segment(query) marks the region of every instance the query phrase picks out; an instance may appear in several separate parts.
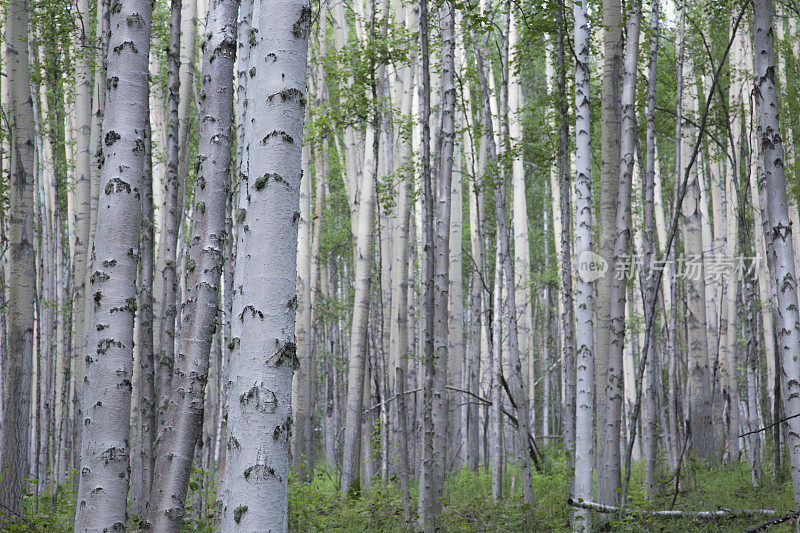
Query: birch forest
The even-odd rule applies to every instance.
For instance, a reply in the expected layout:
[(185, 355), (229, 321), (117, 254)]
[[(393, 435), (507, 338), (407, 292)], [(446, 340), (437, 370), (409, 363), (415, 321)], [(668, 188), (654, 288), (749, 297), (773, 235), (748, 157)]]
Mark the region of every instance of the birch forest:
[(0, 0), (0, 532), (557, 531), (794, 531), (800, 527), (800, 155), (800, 3), (790, 0)]

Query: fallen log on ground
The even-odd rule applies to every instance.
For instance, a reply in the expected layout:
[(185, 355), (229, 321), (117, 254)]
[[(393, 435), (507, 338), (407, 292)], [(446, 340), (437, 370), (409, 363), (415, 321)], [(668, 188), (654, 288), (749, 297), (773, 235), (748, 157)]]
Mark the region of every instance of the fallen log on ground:
[(796, 511), (777, 518), (761, 524), (753, 528), (746, 531), (745, 533), (754, 533), (758, 532), (763, 531), (769, 528), (786, 522), (793, 519), (800, 517), (800, 511)]
[(766, 509), (737, 509), (721, 508), (711, 511), (656, 510), (656, 511), (629, 509), (612, 506), (590, 501), (580, 501), (569, 498), (566, 503), (571, 506), (591, 510), (602, 513), (617, 513), (633, 515), (681, 519), (694, 519), (698, 518), (705, 519), (739, 517), (749, 517), (765, 515), (776, 515), (778, 511)]

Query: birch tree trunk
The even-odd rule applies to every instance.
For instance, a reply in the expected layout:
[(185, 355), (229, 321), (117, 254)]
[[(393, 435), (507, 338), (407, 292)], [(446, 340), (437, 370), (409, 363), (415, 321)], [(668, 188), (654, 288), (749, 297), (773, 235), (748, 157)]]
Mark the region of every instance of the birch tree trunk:
[[(409, 229), (411, 209), (412, 176), (406, 176), (394, 186), (397, 194), (394, 252), (394, 263), (392, 267), (392, 292), (390, 316), (390, 368), (394, 373), (394, 391), (397, 396), (395, 414), (398, 456), (398, 467), (405, 519), (409, 522), (411, 514), (409, 484), (408, 430), (406, 400), (409, 342), (408, 304), (409, 279)], [(398, 132), (411, 124), (414, 72), (416, 68), (416, 54), (412, 53), (409, 65), (401, 69), (397, 74), (402, 75), (401, 112), (402, 127), (396, 128)], [(405, 136), (398, 134), (394, 145), (397, 153), (395, 157), (396, 164), (401, 168), (411, 162), (411, 144)], [(405, 26), (412, 29), (416, 24), (414, 8), (405, 10)]]
[(0, 437), (0, 458), (3, 464), (3, 481), (0, 485), (0, 503), (7, 512), (15, 517), (23, 513), (23, 482), (29, 475), (29, 447), (31, 382), (34, 352), (34, 300), (36, 281), (34, 242), (34, 123), (28, 48), (29, 16), (27, 0), (7, 4), (6, 11), (5, 37), (8, 67), (7, 76), (9, 91), (8, 114), (12, 134), (11, 151), (8, 234), (9, 242), (7, 320), (7, 334), (2, 386), (4, 423)]
[[(440, 84), (441, 101), (437, 144), (439, 148), (436, 159), (435, 178), (436, 193), (431, 197), (435, 202), (435, 221), (433, 242), (428, 241), (428, 245), (433, 245), (434, 257), (434, 306), (432, 310), (434, 318), (434, 358), (425, 365), (426, 374), (432, 371), (433, 427), (433, 455), (429, 458), (426, 453), (423, 460), (424, 476), (432, 474), (430, 494), (420, 489), (422, 520), (427, 530), (432, 530), (436, 518), (441, 511), (446, 463), (446, 437), (448, 433), (448, 411), (446, 386), (448, 382), (448, 371), (450, 354), (449, 333), (449, 295), (450, 281), (449, 276), (452, 176), (453, 172), (455, 141), (455, 7), (448, 0), (441, 6), (442, 24), (442, 58)], [(426, 464), (432, 465), (432, 469), (425, 468)]]
[(183, 392), (171, 394), (165, 418), (168, 431), (163, 434), (164, 441), (156, 462), (153, 492), (154, 504), (151, 522), (155, 531), (180, 531), (195, 447), (203, 421), (204, 405), (204, 391), (209, 370), (209, 356), (215, 332), (225, 243), (228, 238), (225, 227), (226, 199), (230, 191), (229, 179), (232, 148), (233, 70), (236, 53), (236, 37), (235, 32), (238, 4), (237, 0), (213, 0), (207, 21), (203, 49), (203, 72), (199, 111), (199, 163), (189, 264), (189, 291), (182, 309), (182, 326), (175, 369), (172, 380), (174, 390)]
[(167, 122), (164, 224), (162, 241), (161, 266), (162, 290), (160, 316), (160, 331), (158, 337), (158, 366), (156, 379), (158, 435), (158, 454), (161, 455), (161, 443), (165, 442), (166, 434), (175, 430), (166, 426), (166, 416), (171, 394), (171, 383), (175, 354), (175, 322), (178, 304), (176, 298), (178, 290), (177, 261), (178, 233), (182, 218), (179, 208), (179, 191), (181, 184), (179, 169), (180, 142), (179, 113), (179, 96), (181, 92), (181, 58), (180, 54), (181, 32), (181, 0), (171, 0), (170, 9), (170, 37), (167, 52), (168, 72)]
[[(611, 331), (605, 392), (601, 397), (605, 410), (602, 423), (598, 422), (598, 440), (601, 436), (603, 461), (599, 465), (598, 492), (617, 501), (618, 495), (602, 492), (613, 489), (615, 494), (621, 482), (620, 433), (624, 385), (623, 380), (623, 354), (625, 343), (625, 319), (627, 282), (626, 269), (620, 269), (628, 253), (630, 242), (630, 219), (631, 191), (636, 129), (635, 99), (641, 8), (637, 2), (628, 22), (625, 55), (625, 72), (622, 96), (622, 115), (621, 161), (617, 186), (616, 225), (613, 258), (614, 269), (605, 275), (613, 277), (611, 295), (610, 320)], [(605, 484), (600, 486), (601, 477)]]
[(313, 452), (306, 434), (313, 431), (313, 419), (311, 385), (314, 379), (312, 328), (311, 312), (310, 267), (311, 237), (311, 198), (310, 145), (306, 142), (302, 148), (302, 160), (303, 170), (300, 189), (300, 217), (298, 223), (297, 275), (296, 279), (298, 299), (295, 333), (298, 351), (298, 367), (294, 377), (293, 385), (294, 429), (292, 433), (292, 456), (293, 468), (302, 481), (307, 481), (313, 472), (313, 467), (310, 462)]
[[(530, 284), (530, 248), (528, 232), (529, 222), (527, 204), (523, 159), (521, 152), (512, 162), (512, 214), (514, 247), (515, 301), (519, 316), (518, 328), (520, 353), (526, 361), (533, 356), (531, 337), (533, 335), (532, 302)], [(520, 77), (516, 68), (511, 66), (509, 77), (509, 128), (512, 146), (522, 145), (522, 114), (524, 109)], [(511, 27), (509, 35), (509, 45), (513, 54), (517, 56), (518, 34), (516, 18), (512, 12)], [(478, 304), (482, 291), (480, 277), (473, 280), (476, 285)], [(473, 248), (473, 257), (478, 261), (477, 254)], [(478, 307), (474, 314), (481, 314)], [(480, 316), (475, 316), (473, 320), (480, 320)], [(515, 57), (516, 62), (520, 61), (519, 57)]]
[[(653, 308), (653, 303), (658, 296), (655, 278), (654, 262), (657, 258), (656, 251), (656, 235), (654, 199), (656, 158), (655, 147), (655, 111), (659, 32), (659, 15), (660, 9), (659, 0), (654, 0), (652, 5), (650, 25), (651, 30), (650, 37), (647, 95), (646, 134), (646, 166), (643, 180), (644, 212), (644, 226), (643, 230), (644, 252), (643, 264), (645, 279), (644, 309), (646, 314)], [(651, 340), (647, 357), (645, 373), (648, 388), (644, 398), (643, 434), (642, 436), (645, 459), (645, 493), (650, 499), (656, 495), (656, 472), (658, 448), (657, 434), (658, 430), (657, 392), (660, 381), (657, 376), (657, 361), (658, 353), (655, 349), (655, 344)], [(649, 322), (649, 316), (645, 315), (645, 323)]]
[(140, 284), (138, 288), (138, 296), (137, 307), (139, 326), (135, 343), (139, 350), (138, 392), (139, 396), (139, 413), (140, 423), (135, 429), (135, 437), (140, 455), (139, 461), (141, 472), (139, 476), (140, 486), (137, 490), (139, 494), (139, 508), (134, 510), (140, 518), (147, 518), (150, 507), (150, 491), (153, 477), (154, 461), (154, 439), (156, 435), (153, 331), (153, 288), (154, 242), (153, 176), (152, 167), (152, 133), (149, 117), (146, 122), (145, 163), (142, 181), (142, 220), (140, 242)]
[[(450, 225), (449, 250), (448, 357), (447, 379), (458, 388), (464, 388), (465, 369), (463, 288), (462, 263), (463, 206), (461, 160), (460, 151), (453, 158)], [(463, 446), (463, 432), (467, 431), (466, 416), (467, 403), (472, 399), (461, 393), (449, 392), (447, 409), (449, 436), (447, 445), (449, 461), (446, 466), (452, 470), (459, 471), (466, 457), (466, 450)]]
[[(621, 109), (619, 96), (622, 70), (621, 7), (619, 0), (603, 0), (603, 73), (601, 110), (602, 116), (601, 150), (600, 211), (599, 231), (600, 239), (598, 251), (609, 266), (614, 264), (615, 231), (617, 216), (618, 182), (620, 174)], [(620, 479), (619, 452), (619, 434), (618, 407), (614, 407), (614, 385), (609, 389), (609, 374), (619, 374), (621, 366), (614, 368), (610, 360), (611, 346), (611, 318), (613, 269), (598, 279), (597, 342), (595, 372), (596, 388), (598, 392), (597, 407), (597, 420), (604, 422), (598, 425), (597, 437), (598, 447), (597, 500), (601, 503), (613, 505), (617, 502)]]
[(90, 281), (93, 305), (84, 384), (84, 419), (80, 421), (83, 431), (75, 531), (82, 531), (125, 528), (129, 474), (129, 453), (133, 331), (137, 292), (136, 282), (141, 214), (141, 180), (145, 162), (144, 138), (148, 101), (148, 65), (151, 22), (151, 3), (139, 0), (123, 0), (111, 15), (107, 73), (108, 85), (102, 131), (104, 161), (102, 165), (99, 203)]
[[(763, 172), (760, 176), (759, 187), (767, 197), (769, 226), (772, 239), (772, 249), (768, 258), (773, 276), (774, 289), (777, 294), (776, 310), (778, 346), (781, 361), (784, 413), (800, 413), (800, 384), (798, 380), (800, 365), (796, 355), (800, 346), (800, 316), (798, 312), (797, 286), (792, 238), (792, 228), (788, 213), (787, 191), (774, 71), (775, 66), (773, 45), (772, 4), (771, 0), (757, 0), (754, 4), (754, 32), (753, 45), (755, 50), (754, 79), (756, 100), (758, 145), (763, 155)], [(795, 504), (800, 506), (800, 454), (795, 453), (800, 441), (800, 420), (796, 418), (788, 421), (788, 443)]]
[(254, 3), (249, 43), (249, 77), (245, 97), (254, 120), (243, 122), (244, 156), (238, 182), (240, 188), (236, 218), (238, 226), (234, 281), (232, 333), (228, 385), (227, 457), (223, 481), (221, 531), (286, 531), (288, 527), (288, 505), (287, 494), (292, 373), (297, 363), (294, 337), (296, 256), (302, 138), (306, 83), (306, 62), (311, 13), (308, 3), (303, 0), (284, 0), (280, 2)]
[[(560, 252), (560, 261), (561, 285), (560, 304), (562, 331), (562, 360), (564, 391), (562, 430), (564, 449), (572, 456), (575, 440), (575, 412), (576, 406), (575, 393), (575, 358), (576, 344), (574, 326), (573, 288), (572, 275), (572, 224), (569, 149), (569, 133), (566, 79), (565, 34), (567, 30), (565, 8), (563, 4), (559, 4), (557, 19), (557, 72), (559, 128), (558, 167), (560, 188), (558, 214), (553, 220), (560, 219), (560, 223), (555, 227), (561, 229), (560, 235), (554, 234), (554, 240), (561, 243), (556, 247)], [(529, 392), (534, 396), (534, 388)]]
[[(716, 454), (713, 426), (711, 376), (709, 365), (705, 286), (705, 273), (702, 236), (701, 195), (697, 167), (693, 167), (688, 181), (687, 192), (681, 207), (685, 255), (683, 276), (685, 280), (687, 311), (687, 343), (690, 386), (690, 427), (692, 438), (692, 449), (696, 457), (714, 463)], [(693, 125), (687, 122), (683, 127), (681, 140), (683, 151), (688, 154), (697, 132)], [(697, 103), (695, 87), (689, 86), (688, 91), (688, 108), (690, 112), (696, 110)], [(679, 167), (681, 176), (685, 175), (689, 161), (683, 159)], [(688, 71), (692, 71), (690, 62)]]
[[(572, 489), (573, 497), (588, 500), (593, 497), (594, 445), (593, 421), (594, 417), (594, 291), (591, 270), (586, 269), (592, 261), (593, 218), (590, 104), (590, 76), (589, 67), (590, 39), (588, 13), (588, 0), (582, 0), (575, 3), (573, 9), (574, 24), (575, 89), (575, 166), (576, 172), (575, 193), (575, 255), (578, 261), (575, 288), (576, 350), (576, 416), (574, 476)], [(591, 514), (585, 509), (575, 509), (572, 518), (572, 531), (592, 531)]]
[[(364, 394), (364, 377), (368, 345), (367, 329), (371, 294), (371, 266), (374, 214), (374, 182), (376, 178), (374, 164), (364, 164), (363, 179), (358, 191), (359, 199), (356, 205), (357, 221), (355, 237), (355, 251), (354, 262), (355, 290), (353, 318), (352, 322), (347, 377), (348, 375), (342, 474), (340, 489), (343, 498), (347, 496), (359, 479), (359, 462), (361, 446), (362, 398)], [(364, 152), (372, 155), (372, 142), (374, 142), (374, 133), (368, 127), (366, 137), (368, 142)]]
[[(83, 352), (86, 327), (86, 290), (90, 233), (92, 173), (91, 169), (92, 151), (97, 149), (91, 144), (93, 87), (91, 70), (92, 54), (89, 32), (90, 13), (88, 0), (79, 0), (78, 8), (83, 26), (75, 59), (76, 82), (75, 93), (76, 145), (75, 173), (73, 219), (74, 239), (71, 243), (73, 252), (73, 274), (72, 309), (74, 334), (72, 340), (73, 353)], [(96, 8), (100, 13), (103, 9), (102, 0)], [(97, 63), (103, 63), (98, 54)]]

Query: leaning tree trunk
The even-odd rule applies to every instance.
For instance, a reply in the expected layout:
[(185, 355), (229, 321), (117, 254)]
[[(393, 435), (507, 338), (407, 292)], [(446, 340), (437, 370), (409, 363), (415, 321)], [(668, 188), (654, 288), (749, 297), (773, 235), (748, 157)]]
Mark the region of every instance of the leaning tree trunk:
[(107, 73), (108, 79), (102, 139), (104, 156), (90, 284), (93, 304), (84, 384), (84, 413), (80, 473), (75, 524), (75, 531), (115, 530), (125, 527), (129, 474), (129, 450), (133, 331), (136, 302), (136, 283), (141, 213), (141, 178), (145, 161), (144, 137), (148, 102), (148, 66), (151, 13), (151, 2), (142, 0), (121, 0), (112, 11)]
[[(572, 492), (574, 499), (592, 500), (593, 495), (594, 443), (593, 427), (594, 411), (594, 303), (593, 278), (581, 267), (592, 259), (592, 211), (593, 203), (592, 194), (590, 116), (590, 82), (589, 63), (590, 41), (588, 14), (588, 0), (583, 0), (575, 3), (573, 10), (575, 33), (575, 144), (576, 155), (575, 214), (575, 256), (578, 262), (578, 275), (575, 280), (576, 394), (574, 473)], [(591, 515), (587, 510), (576, 509), (572, 517), (573, 531), (591, 531)]]
[[(754, 31), (753, 45), (755, 49), (754, 81), (758, 119), (757, 132), (759, 147), (763, 155), (763, 171), (759, 180), (761, 193), (767, 195), (769, 226), (773, 243), (768, 259), (773, 275), (774, 290), (777, 294), (776, 311), (778, 346), (781, 364), (784, 410), (788, 415), (800, 412), (800, 360), (796, 357), (800, 346), (800, 316), (798, 310), (797, 281), (794, 260), (795, 252), (792, 241), (792, 228), (788, 213), (787, 191), (774, 71), (775, 66), (774, 59), (771, 0), (755, 0), (754, 5)], [(796, 418), (787, 421), (788, 441), (795, 505), (800, 505), (800, 455), (794, 451), (800, 444), (800, 419)]]
[(168, 431), (162, 435), (164, 440), (156, 462), (151, 521), (154, 531), (180, 531), (195, 446), (203, 422), (205, 385), (208, 373), (210, 351), (215, 332), (225, 240), (229, 238), (225, 229), (226, 199), (230, 191), (230, 168), (232, 149), (233, 83), (233, 69), (236, 53), (236, 37), (235, 33), (238, 4), (237, 0), (215, 0), (208, 15), (203, 48), (203, 72), (199, 106), (199, 163), (189, 264), (189, 290), (182, 312), (182, 327), (172, 384), (176, 393), (171, 394), (165, 418)]
[(296, 262), (301, 155), (306, 84), (306, 61), (311, 12), (306, 0), (282, 0), (255, 5), (250, 35), (249, 76), (245, 97), (250, 104), (253, 120), (244, 122), (244, 159), (238, 181), (239, 193), (236, 221), (239, 226), (234, 275), (233, 318), (228, 384), (227, 456), (223, 482), (221, 531), (286, 531), (288, 527), (288, 502), (287, 495), (292, 374), (297, 363), (294, 329), (296, 298)]
[(3, 366), (2, 388), (4, 413), (3, 427), (0, 433), (0, 459), (4, 465), (0, 487), (0, 502), (4, 515), (20, 516), (24, 511), (22, 498), (24, 481), (29, 475), (30, 398), (34, 342), (34, 293), (36, 284), (34, 244), (34, 123), (29, 61), (28, 35), (29, 17), (27, 0), (21, 0), (7, 4), (5, 28), (8, 66), (7, 75), (9, 90), (9, 116), (12, 136), (9, 201), (9, 244), (6, 354)]

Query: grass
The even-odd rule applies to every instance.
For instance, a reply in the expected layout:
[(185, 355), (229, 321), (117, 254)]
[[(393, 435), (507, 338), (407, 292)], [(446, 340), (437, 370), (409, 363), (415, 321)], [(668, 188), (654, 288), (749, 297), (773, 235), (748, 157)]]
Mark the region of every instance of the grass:
[[(534, 504), (528, 526), (525, 522), (526, 506), (523, 501), (520, 471), (511, 467), (504, 480), (505, 499), (495, 503), (491, 497), (491, 473), (481, 469), (475, 474), (464, 469), (447, 477), (439, 525), (442, 531), (464, 532), (497, 531), (569, 531), (569, 510), (566, 504), (568, 493), (568, 470), (563, 456), (550, 464), (547, 473), (533, 475)], [(339, 532), (404, 531), (404, 525), (400, 493), (396, 486), (373, 485), (357, 497), (341, 502), (338, 493), (338, 479), (335, 473), (322, 472), (306, 485), (292, 483), (290, 487), (290, 531), (335, 531)], [(764, 481), (755, 489), (751, 484), (749, 466), (744, 462), (723, 467), (705, 468), (689, 462), (684, 472), (674, 508), (682, 510), (715, 510), (719, 508), (748, 509), (759, 508), (776, 510), (781, 515), (793, 509), (791, 482), (775, 482), (769, 467), (765, 464)], [(740, 532), (770, 518), (702, 520), (676, 519), (604, 515), (605, 523), (595, 519), (595, 531), (644, 532), (660, 531), (669, 532)], [(674, 493), (674, 483), (661, 482), (661, 494), (652, 500), (646, 500), (643, 491), (643, 464), (634, 464), (628, 506), (635, 509), (652, 510), (670, 509)], [(789, 523), (769, 529), (772, 533), (792, 531)], [(416, 499), (416, 487), (412, 487), (412, 507)]]
[[(566, 504), (568, 493), (568, 469), (566, 459), (562, 456), (551, 460), (546, 472), (533, 474), (534, 505), (531, 509), (523, 503), (521, 472), (510, 465), (504, 479), (504, 499), (495, 503), (491, 496), (491, 473), (481, 468), (476, 474), (463, 469), (447, 477), (439, 525), (441, 531), (455, 532), (506, 531), (569, 531), (569, 510)], [(400, 491), (395, 484), (374, 483), (359, 494), (342, 502), (338, 495), (338, 472), (320, 471), (310, 483), (303, 484), (291, 479), (289, 486), (289, 525), (291, 531), (388, 532), (405, 530)], [(781, 515), (793, 509), (791, 482), (775, 482), (770, 465), (764, 464), (764, 480), (756, 488), (751, 485), (749, 466), (743, 463), (707, 469), (689, 461), (684, 470), (674, 508), (684, 510), (714, 510), (721, 507), (737, 509), (756, 508), (775, 509)], [(720, 532), (744, 530), (768, 519), (683, 520), (604, 515), (605, 523), (595, 519), (595, 531), (643, 532), (664, 531)], [(70, 485), (59, 488), (59, 497), (53, 501), (48, 495), (28, 499), (28, 512), (24, 521), (12, 526), (0, 526), (0, 531), (70, 532), (74, 510), (74, 493)], [(634, 464), (629, 495), (629, 508), (651, 510), (669, 509), (674, 495), (674, 483), (661, 482), (661, 495), (649, 501), (643, 495), (643, 464)], [(185, 524), (184, 531), (213, 531), (212, 516)], [(190, 488), (189, 501), (196, 501), (194, 492), (198, 489), (207, 501), (214, 501), (213, 490), (198, 488), (196, 483)], [(792, 531), (790, 523), (769, 529), (775, 533)], [(416, 509), (417, 487), (412, 486), (412, 508)]]

